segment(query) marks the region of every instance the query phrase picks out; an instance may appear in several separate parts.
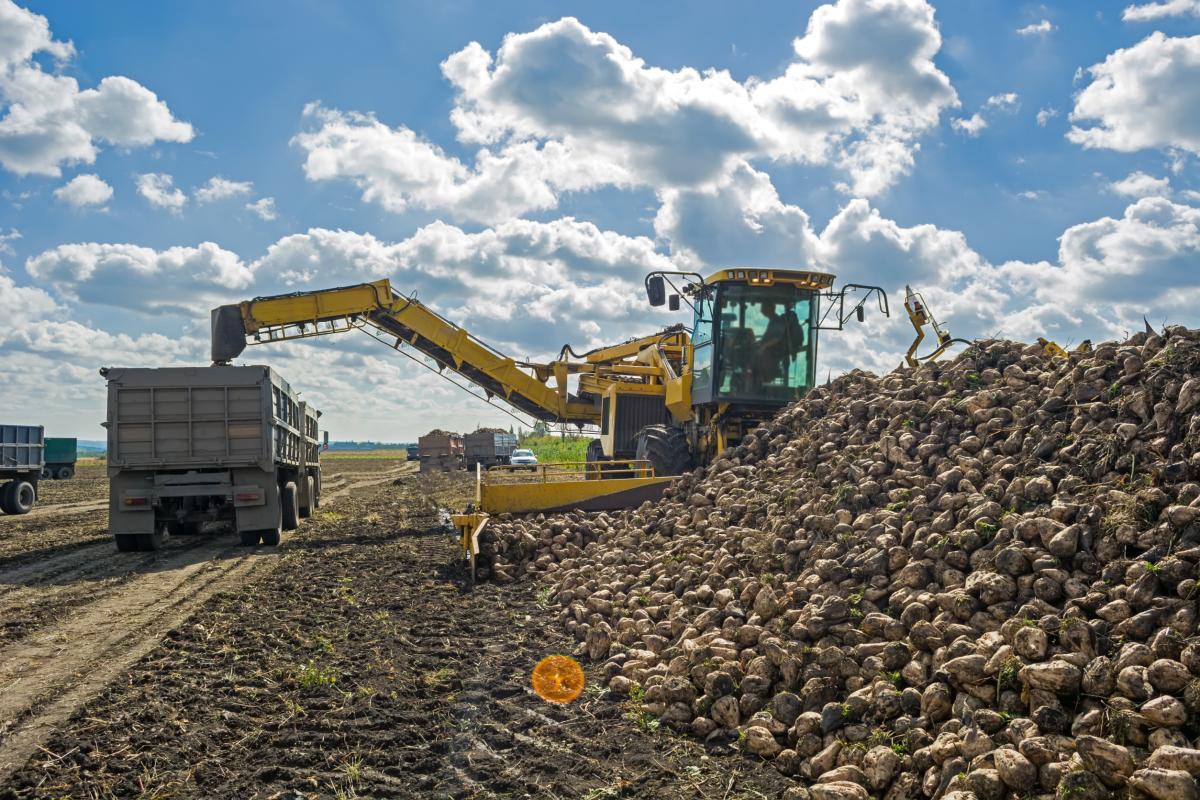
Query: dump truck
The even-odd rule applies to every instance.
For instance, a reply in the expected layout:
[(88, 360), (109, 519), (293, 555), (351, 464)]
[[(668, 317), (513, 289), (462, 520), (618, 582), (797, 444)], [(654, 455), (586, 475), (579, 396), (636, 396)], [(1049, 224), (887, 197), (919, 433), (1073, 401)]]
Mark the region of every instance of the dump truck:
[(45, 437), (44, 464), (41, 474), (43, 480), (55, 479), (60, 480), (66, 480), (71, 478), (75, 475), (78, 450), (76, 438), (57, 437)]
[(37, 500), (38, 483), (44, 463), (44, 430), (42, 426), (0, 424), (0, 511), (12, 515), (28, 514)]
[(236, 529), (243, 545), (278, 545), (282, 531), (294, 529), (319, 506), (322, 486), (318, 432), (320, 412), (308, 405), (270, 366), (243, 366), (159, 368), (104, 368), (101, 373), (108, 381), (107, 427), (110, 528), (119, 551), (157, 550), (169, 535), (199, 533), (209, 523), (226, 523)]
[(464, 448), (466, 467), (472, 470), (477, 464), (486, 467), (508, 464), (512, 453), (518, 443), (517, 436), (508, 432), (485, 429), (481, 429), (464, 436)]
[(439, 471), (443, 472), (463, 469), (465, 462), (463, 439), (459, 434), (436, 430), (418, 438), (418, 447), (420, 463), (419, 468), (421, 472)]

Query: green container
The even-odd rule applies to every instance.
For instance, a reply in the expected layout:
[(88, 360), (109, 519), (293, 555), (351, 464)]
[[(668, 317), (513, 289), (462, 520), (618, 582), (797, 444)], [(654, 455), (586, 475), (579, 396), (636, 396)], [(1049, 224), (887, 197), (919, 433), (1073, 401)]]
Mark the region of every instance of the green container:
[(47, 465), (73, 465), (77, 459), (77, 438), (61, 438), (47, 437), (45, 441), (44, 460)]

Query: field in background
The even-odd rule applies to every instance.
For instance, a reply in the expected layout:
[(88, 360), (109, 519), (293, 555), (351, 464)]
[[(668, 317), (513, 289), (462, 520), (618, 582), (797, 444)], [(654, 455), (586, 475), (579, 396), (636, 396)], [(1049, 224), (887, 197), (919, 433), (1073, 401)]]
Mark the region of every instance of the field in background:
[(403, 449), (382, 449), (378, 450), (330, 450), (322, 452), (321, 456), (322, 462), (335, 461), (360, 460), (394, 459), (398, 461), (407, 461), (407, 452)]
[(543, 437), (530, 437), (522, 440), (518, 447), (532, 450), (538, 459), (539, 463), (581, 462), (586, 460), (586, 451), (591, 438), (563, 438), (556, 436), (545, 436)]

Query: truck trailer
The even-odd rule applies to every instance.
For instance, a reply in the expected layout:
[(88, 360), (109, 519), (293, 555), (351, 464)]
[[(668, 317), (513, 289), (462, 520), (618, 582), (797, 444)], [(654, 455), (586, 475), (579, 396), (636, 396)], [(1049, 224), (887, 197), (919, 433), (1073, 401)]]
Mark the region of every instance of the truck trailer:
[(43, 480), (53, 479), (66, 480), (74, 477), (78, 453), (78, 443), (76, 438), (57, 437), (45, 437), (44, 464), (41, 474)]
[(199, 533), (208, 522), (232, 524), (244, 545), (278, 545), (283, 530), (293, 530), (320, 505), (321, 487), (319, 411), (308, 406), (279, 374), (267, 366), (214, 366), (189, 368), (104, 368), (101, 373), (108, 381), (108, 475), (110, 483), (110, 528), (119, 551), (157, 550), (168, 535)]
[(513, 450), (517, 447), (518, 439), (516, 435), (502, 431), (481, 429), (464, 436), (465, 461), (467, 469), (473, 469), (477, 464), (486, 467), (508, 464)]
[(463, 440), (459, 434), (439, 430), (435, 430), (419, 438), (418, 444), (420, 463), (419, 468), (420, 472), (442, 472), (464, 469), (465, 460)]
[(13, 515), (27, 514), (32, 509), (37, 497), (39, 478), (44, 465), (44, 430), (42, 426), (13, 425), (2, 424), (0, 428), (0, 511)]

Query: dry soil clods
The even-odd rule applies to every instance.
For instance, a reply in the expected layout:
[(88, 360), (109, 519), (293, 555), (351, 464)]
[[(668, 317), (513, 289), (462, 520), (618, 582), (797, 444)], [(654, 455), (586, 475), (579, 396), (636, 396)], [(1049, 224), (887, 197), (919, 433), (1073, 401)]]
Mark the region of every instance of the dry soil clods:
[(793, 793), (819, 800), (917, 797), (990, 800), (1056, 793), (1064, 800), (1141, 796), (1164, 800), (1197, 800), (1200, 771), (1200, 638), (1196, 637), (1200, 533), (1200, 332), (1170, 327), (1163, 336), (1144, 334), (1065, 359), (1050, 359), (1039, 347), (983, 341), (953, 362), (878, 377), (856, 371), (808, 394), (707, 469), (677, 480), (665, 502), (623, 513), (498, 521), (486, 543), (498, 581), (534, 575), (548, 581), (582, 655), (601, 662), (610, 690), (717, 747), (736, 743), (802, 781)]

